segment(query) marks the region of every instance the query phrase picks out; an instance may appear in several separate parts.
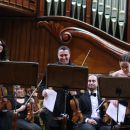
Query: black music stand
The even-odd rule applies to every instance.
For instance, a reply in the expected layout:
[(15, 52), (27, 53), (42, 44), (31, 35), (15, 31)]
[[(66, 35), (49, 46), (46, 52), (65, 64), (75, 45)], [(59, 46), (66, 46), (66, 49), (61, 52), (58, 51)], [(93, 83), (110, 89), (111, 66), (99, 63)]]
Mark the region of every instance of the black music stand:
[(64, 113), (66, 113), (66, 100), (68, 92), (68, 90), (83, 89), (85, 90), (87, 88), (88, 74), (88, 68), (86, 67), (78, 66), (66, 65), (52, 64), (48, 64), (47, 66), (46, 81), (46, 85), (49, 87), (53, 87), (57, 89), (64, 89), (65, 95), (65, 104)]
[[(35, 86), (37, 85), (38, 69), (38, 63), (34, 62), (27, 62), (11, 61), (1, 61), (0, 64), (0, 84), (7, 85), (23, 85), (27, 87), (27, 86), (31, 86), (31, 85)], [(15, 98), (15, 92), (13, 97)]]
[(66, 65), (52, 64), (48, 64), (47, 66), (46, 81), (47, 81), (46, 84), (48, 87), (52, 87), (60, 89), (61, 88), (74, 90), (72, 89), (86, 89), (87, 82), (88, 76), (88, 68), (86, 67), (70, 65)]
[(38, 63), (34, 62), (27, 62), (11, 61), (1, 61), (0, 64), (0, 84), (9, 85), (20, 85), (31, 86), (31, 85), (35, 86), (37, 85), (38, 69)]
[[(109, 77), (99, 77), (99, 90), (101, 97), (103, 97), (113, 99), (117, 99), (119, 101), (120, 98), (130, 98), (130, 77), (113, 77), (107, 76)], [(119, 123), (118, 120), (119, 105), (118, 103), (117, 110), (117, 124)]]

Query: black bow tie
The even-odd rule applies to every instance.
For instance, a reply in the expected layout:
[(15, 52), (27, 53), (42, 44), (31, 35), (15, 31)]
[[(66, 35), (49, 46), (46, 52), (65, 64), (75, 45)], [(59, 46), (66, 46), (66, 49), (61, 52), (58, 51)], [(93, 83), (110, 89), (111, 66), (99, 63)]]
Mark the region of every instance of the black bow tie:
[(92, 96), (96, 97), (96, 93), (92, 93), (91, 91), (90, 96)]

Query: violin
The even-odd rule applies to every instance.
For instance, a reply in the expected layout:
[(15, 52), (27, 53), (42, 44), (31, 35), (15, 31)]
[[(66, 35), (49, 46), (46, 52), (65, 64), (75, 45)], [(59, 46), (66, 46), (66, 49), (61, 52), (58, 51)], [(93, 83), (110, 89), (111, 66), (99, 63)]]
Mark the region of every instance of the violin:
[(109, 125), (110, 125), (112, 120), (109, 116), (109, 115), (106, 114), (106, 111), (109, 105), (109, 102), (107, 101), (105, 101), (103, 105), (103, 112), (105, 113), (103, 117), (103, 122)]
[[(27, 106), (27, 116), (26, 116), (26, 120), (32, 122), (34, 121), (34, 114), (33, 113), (34, 113), (34, 107), (36, 112), (39, 109), (37, 105), (37, 102), (35, 102), (36, 100), (35, 99), (37, 98), (34, 95), (35, 94), (42, 81), (43, 81), (41, 80), (38, 85), (37, 88), (34, 89), (34, 90), (32, 90), (30, 89), (32, 92), (29, 91), (30, 94), (29, 95), (31, 96), (28, 98), (28, 100), (26, 101), (25, 106)], [(34, 99), (34, 102), (32, 102), (30, 101), (32, 97), (35, 97), (35, 98), (33, 98)], [(34, 102), (35, 102), (35, 105), (34, 105)]]
[(84, 118), (82, 113), (81, 112), (79, 107), (79, 103), (78, 99), (74, 96), (72, 97), (74, 98), (70, 100), (70, 106), (73, 112), (72, 117), (72, 121), (74, 124), (81, 123), (82, 123)]
[[(30, 100), (26, 103), (27, 105), (26, 104), (27, 108), (27, 115), (25, 119), (30, 122), (33, 122), (34, 118), (33, 114), (34, 108), (33, 102), (30, 101)], [(32, 88), (28, 88), (30, 89), (27, 89), (27, 95), (30, 96), (31, 95), (34, 90)], [(32, 98), (33, 96), (34, 95), (31, 96)], [(30, 99), (31, 99), (31, 98), (30, 97)]]
[[(77, 98), (74, 96), (73, 95), (73, 99), (70, 100), (70, 105), (71, 109), (73, 112), (72, 117), (72, 121), (74, 124), (81, 123), (83, 122), (84, 118), (84, 117), (81, 111), (80, 110), (79, 106), (79, 102)], [(82, 63), (82, 67), (83, 66), (91, 51), (92, 50), (89, 50)]]
[(27, 113), (26, 120), (30, 122), (33, 122), (34, 118), (33, 113), (33, 102), (32, 104), (31, 102), (27, 104)]
[(106, 124), (110, 125), (112, 120), (109, 116), (109, 115), (106, 114), (106, 112), (108, 108), (109, 104), (108, 100), (104, 99), (100, 105), (98, 106), (97, 110), (99, 110), (101, 106), (103, 109), (103, 113), (104, 113), (102, 121)]
[(7, 95), (7, 89), (5, 87), (1, 86), (0, 89), (0, 110), (5, 110), (3, 109), (11, 110), (12, 109), (12, 105), (10, 101), (6, 98), (5, 98)]

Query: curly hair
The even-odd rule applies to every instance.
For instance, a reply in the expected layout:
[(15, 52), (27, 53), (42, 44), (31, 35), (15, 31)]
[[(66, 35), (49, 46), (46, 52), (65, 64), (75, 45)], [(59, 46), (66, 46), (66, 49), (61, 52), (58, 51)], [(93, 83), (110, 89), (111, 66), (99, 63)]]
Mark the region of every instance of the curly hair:
[(3, 50), (0, 54), (0, 60), (8, 60), (8, 50), (6, 45), (4, 41), (2, 40), (0, 40), (1, 43), (0, 46), (4, 47), (3, 48)]

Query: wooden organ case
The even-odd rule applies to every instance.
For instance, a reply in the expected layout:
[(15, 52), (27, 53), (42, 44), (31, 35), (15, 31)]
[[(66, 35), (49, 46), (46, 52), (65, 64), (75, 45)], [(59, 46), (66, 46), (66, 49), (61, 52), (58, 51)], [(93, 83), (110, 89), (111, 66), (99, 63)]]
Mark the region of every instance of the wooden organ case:
[[(88, 51), (90, 50), (90, 53), (84, 65), (88, 66), (90, 73), (108, 73), (119, 69), (119, 65), (118, 62), (121, 55), (130, 51), (130, 43), (129, 45), (130, 37), (129, 29), (130, 25), (130, 2), (127, 0), (122, 0), (126, 2), (122, 2), (121, 0), (41, 0), (37, 1), (33, 0), (25, 1), (16, 0), (15, 6), (11, 2), (11, 0), (0, 0), (0, 8), (4, 4), (22, 9), (24, 9), (29, 13), (31, 10), (31, 15), (20, 15), (12, 14), (10, 18), (5, 11), (5, 13), (1, 12), (2, 13), (0, 16), (6, 16), (6, 18), (0, 17), (1, 21), (0, 22), (0, 39), (4, 40), (8, 46), (9, 50), (9, 54), (10, 60), (21, 61), (30, 61), (39, 62), (39, 69), (38, 71), (39, 75), (39, 79), (42, 79), (47, 63), (54, 63), (57, 59), (57, 48), (61, 45), (66, 45), (70, 47), (71, 51), (72, 61), (76, 64), (81, 65)], [(115, 25), (113, 22), (115, 11), (112, 15), (112, 8), (118, 10), (117, 16), (115, 20)], [(112, 6), (109, 10), (110, 5), (115, 5), (114, 7)], [(23, 5), (29, 5), (26, 7)], [(21, 3), (21, 6), (18, 5)], [(24, 4), (28, 2), (28, 4)], [(118, 7), (116, 6), (118, 3)], [(121, 27), (118, 25), (122, 25)]]

